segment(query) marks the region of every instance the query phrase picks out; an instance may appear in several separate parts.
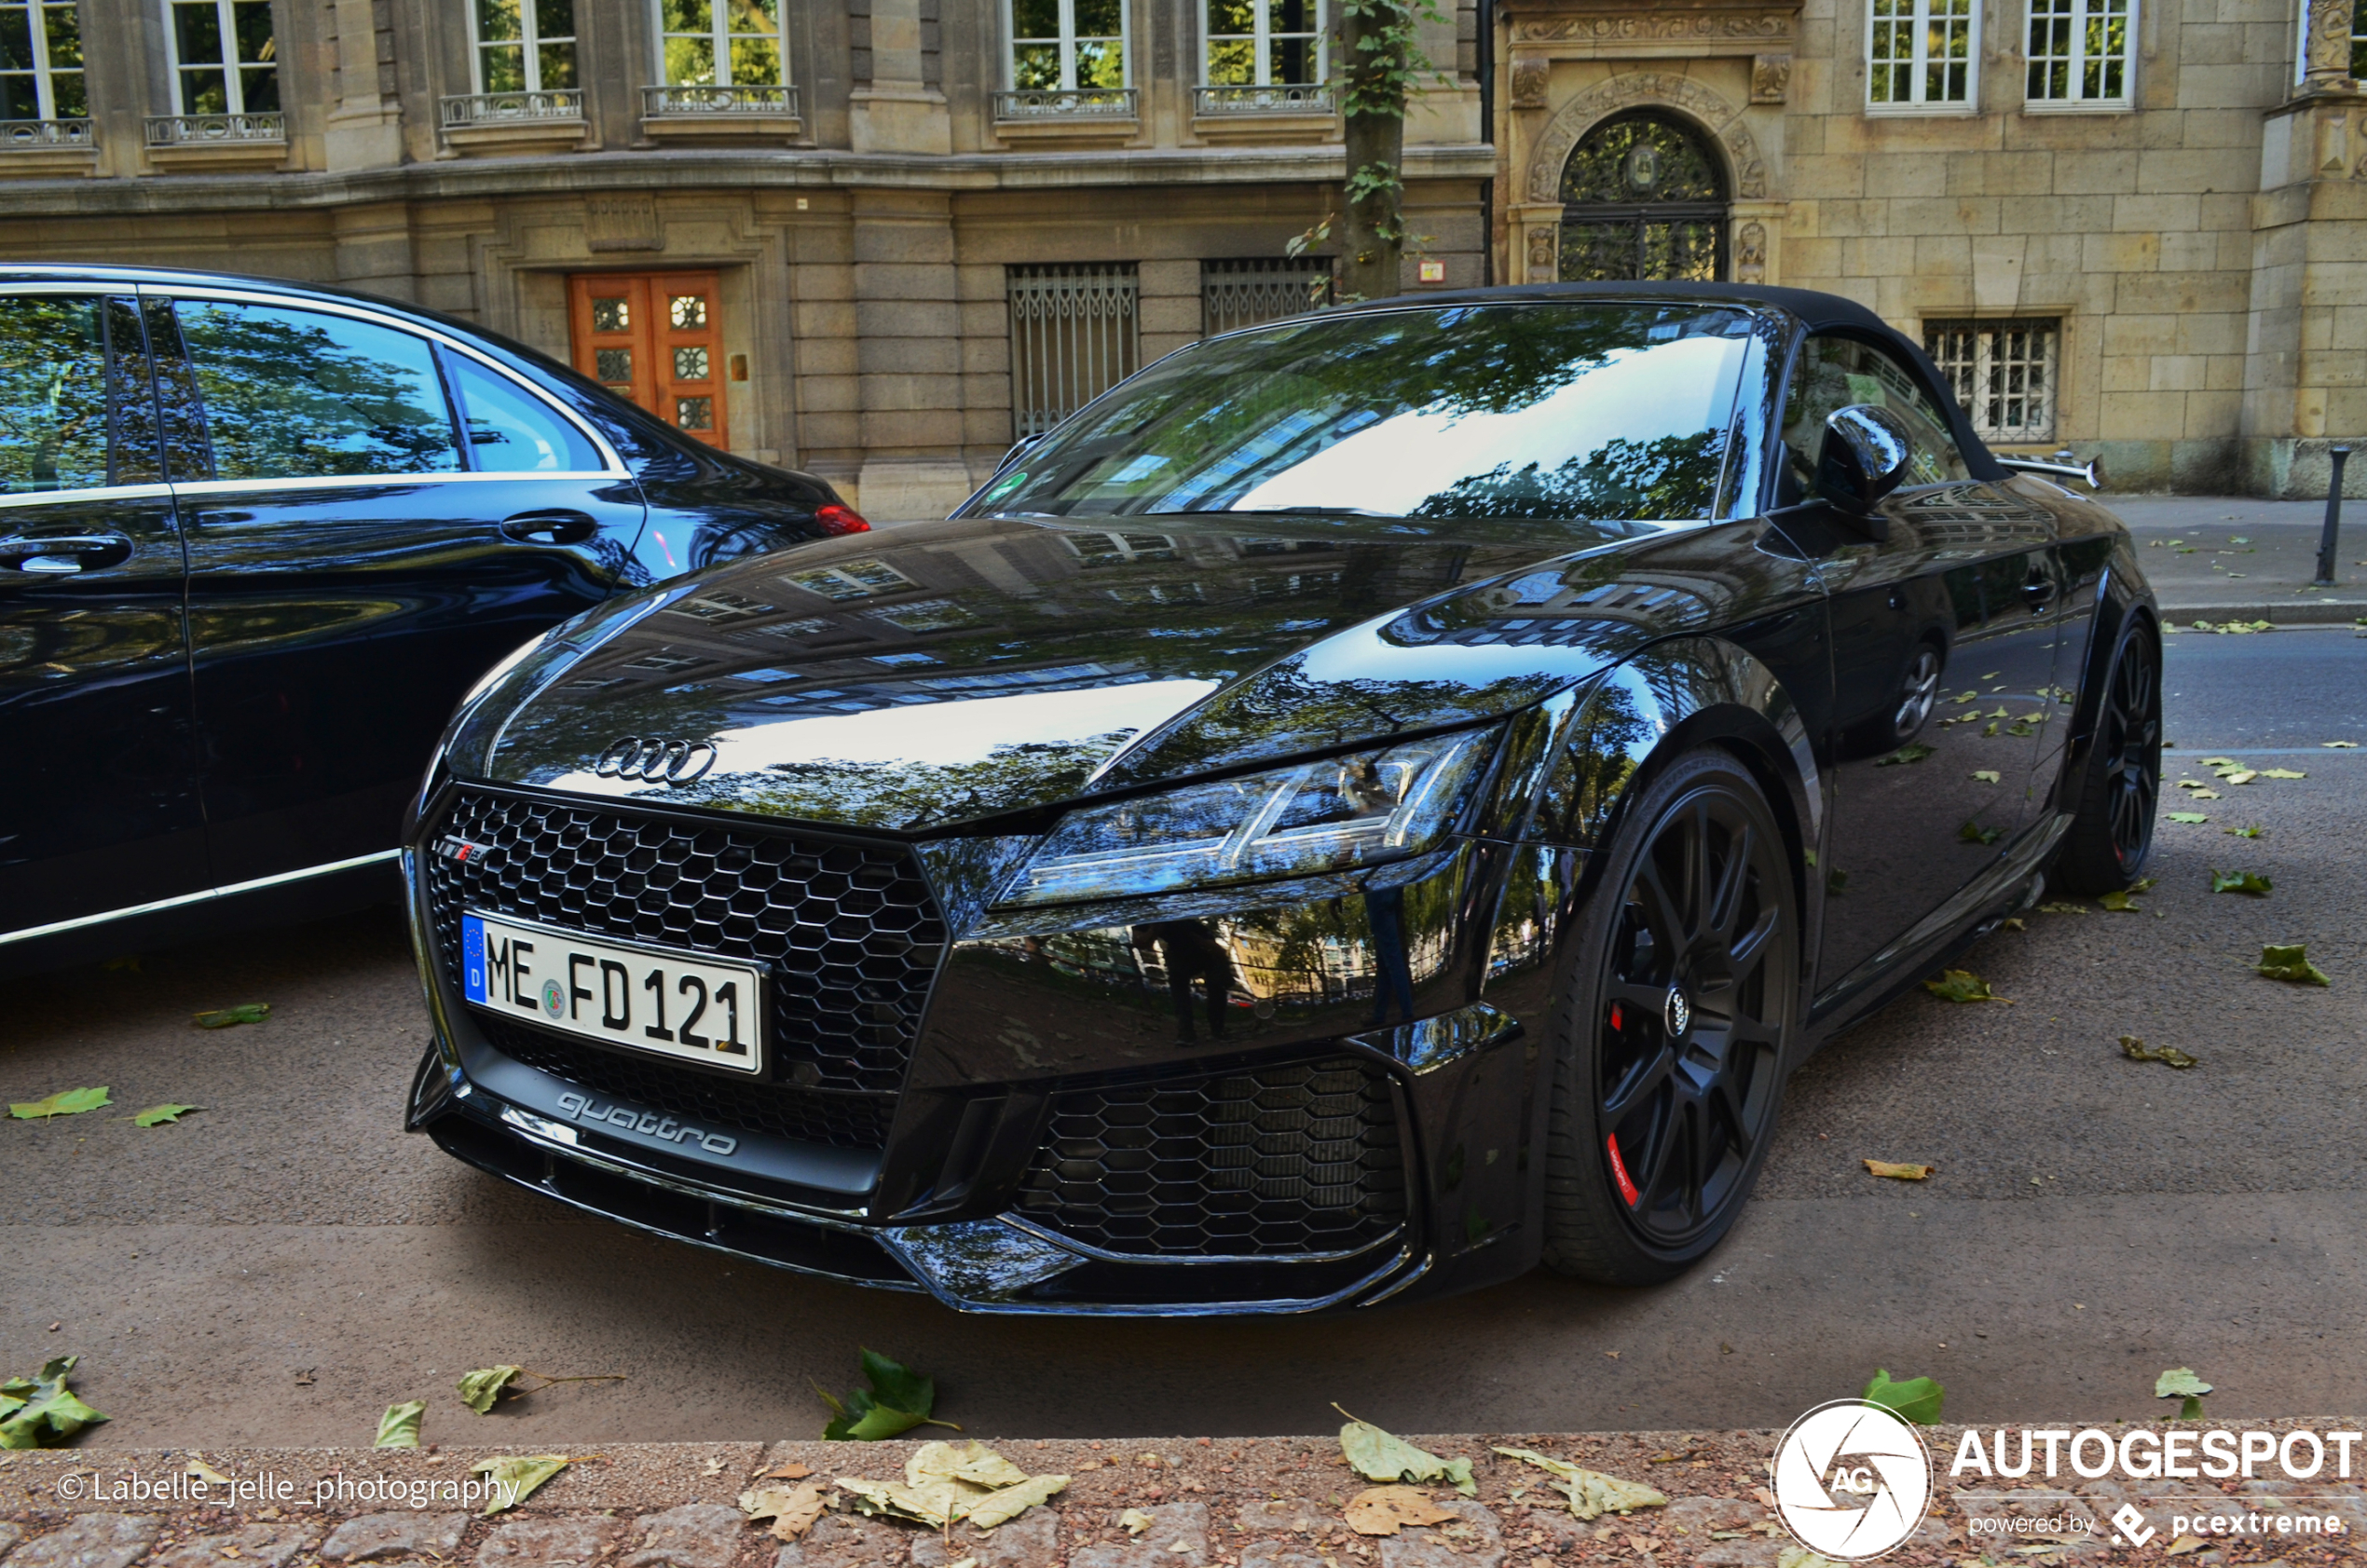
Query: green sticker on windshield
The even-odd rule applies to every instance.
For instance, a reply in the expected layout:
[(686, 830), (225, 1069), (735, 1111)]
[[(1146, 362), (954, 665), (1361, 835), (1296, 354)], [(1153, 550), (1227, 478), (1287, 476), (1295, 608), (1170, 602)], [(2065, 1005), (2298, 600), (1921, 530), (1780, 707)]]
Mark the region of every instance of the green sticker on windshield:
[(1013, 473), (993, 484), (983, 498), (987, 504), (998, 500), (1011, 493), (1024, 484), (1029, 476), (1024, 470)]

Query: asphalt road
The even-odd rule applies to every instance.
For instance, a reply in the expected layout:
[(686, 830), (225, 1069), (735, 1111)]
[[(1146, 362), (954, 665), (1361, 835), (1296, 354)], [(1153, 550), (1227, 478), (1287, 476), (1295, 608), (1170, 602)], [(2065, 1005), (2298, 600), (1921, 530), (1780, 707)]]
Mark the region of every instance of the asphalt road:
[[(2367, 639), (2328, 630), (2175, 638), (2169, 652), (2169, 730), (2188, 759), (2261, 745), (2307, 778), (2222, 788), (2205, 825), (2163, 825), (2155, 889), (2138, 914), (2044, 915), (1983, 945), (1971, 961), (2014, 1005), (1955, 1006), (1912, 995), (1802, 1069), (1757, 1201), (1708, 1264), (1665, 1289), (1610, 1292), (1540, 1275), (1450, 1302), (1323, 1322), (1156, 1324), (963, 1318), (923, 1300), (809, 1282), (632, 1234), (501, 1188), (396, 1131), (400, 1095), (423, 1042), (411, 959), (392, 919), (373, 917), (144, 956), (138, 970), (96, 968), (0, 985), (0, 1099), (107, 1084), (113, 1110), (44, 1123), (1, 1122), (0, 1370), (80, 1352), (85, 1398), (114, 1417), (97, 1445), (366, 1442), (385, 1404), (428, 1398), (427, 1438), (529, 1444), (813, 1437), (824, 1415), (807, 1379), (844, 1389), (862, 1343), (937, 1375), (942, 1413), (980, 1436), (1313, 1432), (1336, 1422), (1330, 1401), (1404, 1431), (1777, 1425), (1885, 1369), (1942, 1379), (1951, 1420), (2146, 1416), (2158, 1370), (2189, 1365), (2216, 1385), (2214, 1416), (2367, 1412), (2367, 1151), (2358, 1109), (2367, 1089), (2367, 953), (2354, 914), (2367, 874), (2367, 751), (2321, 751), (2322, 740), (2367, 740)], [(624, 1383), (565, 1384), (479, 1419), (451, 1396), (459, 1371), (500, 1361), (553, 1374), (625, 1372)], [(2249, 971), (2264, 941), (2305, 940), (2334, 987), (2293, 989)], [(200, 1032), (192, 1012), (253, 1000), (273, 1003), (266, 1025)], [(2208, 892), (2210, 866), (2258, 869), (2276, 882), (2264, 902)], [(2122, 1033), (2201, 1057), (2188, 1072), (2122, 1058)], [(1863, 1156), (1936, 1163), (1927, 1185), (1875, 1181)], [(179, 1125), (138, 1129), (127, 1112), (163, 1099), (205, 1105)]]

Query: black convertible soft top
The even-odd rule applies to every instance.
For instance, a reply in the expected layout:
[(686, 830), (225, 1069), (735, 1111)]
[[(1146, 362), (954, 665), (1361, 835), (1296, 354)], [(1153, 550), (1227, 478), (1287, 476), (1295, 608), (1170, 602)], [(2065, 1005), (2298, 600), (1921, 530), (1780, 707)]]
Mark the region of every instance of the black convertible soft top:
[(1921, 345), (1858, 302), (1837, 294), (1787, 287), (1719, 282), (1640, 280), (1509, 285), (1392, 296), (1336, 307), (1348, 312), (1458, 304), (1505, 303), (1513, 301), (1637, 300), (1665, 299), (1776, 308), (1794, 318), (1808, 334), (1836, 332), (1875, 339), (1905, 359), (1924, 382), (1927, 394), (1950, 417), (1953, 434), (1974, 477), (1987, 482), (2004, 481), (2009, 474), (1977, 434), (1948, 384)]

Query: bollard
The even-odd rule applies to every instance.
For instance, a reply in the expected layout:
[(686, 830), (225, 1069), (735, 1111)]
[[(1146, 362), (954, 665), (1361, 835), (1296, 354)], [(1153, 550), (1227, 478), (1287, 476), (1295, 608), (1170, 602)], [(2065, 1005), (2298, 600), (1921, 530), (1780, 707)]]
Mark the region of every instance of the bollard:
[(2347, 447), (2336, 446), (2329, 449), (2332, 470), (2328, 498), (2316, 565), (2315, 586), (2333, 586), (2335, 561), (2344, 483), (2344, 470), (2349, 452)]

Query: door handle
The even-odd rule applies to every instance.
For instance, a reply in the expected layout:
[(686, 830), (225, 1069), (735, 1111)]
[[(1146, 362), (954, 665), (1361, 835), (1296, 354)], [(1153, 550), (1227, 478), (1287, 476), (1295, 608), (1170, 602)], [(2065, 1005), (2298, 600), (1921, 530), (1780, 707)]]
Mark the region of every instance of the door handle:
[(2021, 591), (2024, 600), (2033, 613), (2042, 612), (2056, 595), (2056, 585), (2050, 575), (2033, 574), (2024, 584)]
[(589, 514), (568, 510), (551, 510), (519, 513), (505, 519), (499, 527), (504, 537), (516, 541), (558, 544), (574, 544), (592, 538), (598, 530), (598, 524)]
[(130, 559), (133, 549), (131, 540), (121, 534), (17, 536), (0, 539), (0, 565), (21, 572), (47, 575), (66, 575), (90, 568), (116, 566)]

